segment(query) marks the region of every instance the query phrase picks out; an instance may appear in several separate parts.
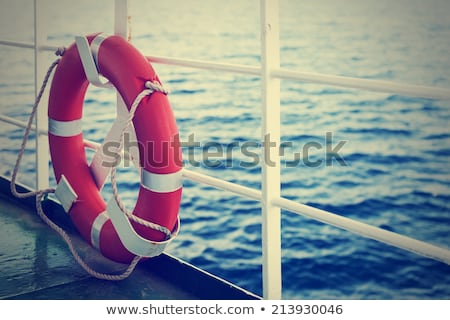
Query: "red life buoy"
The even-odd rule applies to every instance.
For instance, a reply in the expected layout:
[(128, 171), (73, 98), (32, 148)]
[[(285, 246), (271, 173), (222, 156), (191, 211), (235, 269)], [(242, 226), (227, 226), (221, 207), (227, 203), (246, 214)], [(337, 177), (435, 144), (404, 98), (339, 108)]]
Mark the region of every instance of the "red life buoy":
[[(141, 251), (129, 249), (134, 244), (126, 245), (126, 232), (122, 234), (113, 223), (92, 171), (86, 158), (81, 125), (84, 98), (89, 82), (86, 77), (77, 47), (75, 43), (66, 50), (57, 67), (51, 84), (48, 113), (49, 119), (49, 140), (51, 159), (57, 183), (64, 181), (77, 197), (66, 209), (72, 221), (85, 240), (99, 249), (104, 256), (118, 262), (129, 263)], [(178, 230), (178, 214), (181, 198), (181, 153), (177, 126), (167, 96), (156, 91), (142, 99), (134, 114), (133, 123), (138, 142), (141, 179), (137, 201), (132, 215), (163, 227), (175, 234)], [(86, 37), (90, 45), (95, 44), (94, 56), (98, 72), (112, 83), (119, 93), (129, 110), (138, 94), (144, 90), (146, 81), (160, 82), (151, 65), (141, 53), (120, 36), (105, 36), (101, 34)], [(160, 231), (127, 220), (132, 228), (136, 241), (147, 241), (155, 244), (167, 242), (167, 235)]]

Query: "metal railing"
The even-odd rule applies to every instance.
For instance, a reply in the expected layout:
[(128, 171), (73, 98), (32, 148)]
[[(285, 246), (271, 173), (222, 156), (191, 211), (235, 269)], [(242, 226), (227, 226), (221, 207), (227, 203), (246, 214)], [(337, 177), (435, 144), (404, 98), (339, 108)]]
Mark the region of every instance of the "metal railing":
[[(238, 194), (261, 202), (262, 216), (263, 298), (268, 299), (282, 299), (281, 277), (281, 222), (280, 209), (284, 209), (298, 214), (402, 249), (446, 263), (450, 265), (450, 249), (443, 248), (316, 208), (289, 200), (280, 196), (280, 159), (277, 148), (269, 148), (270, 158), (277, 165), (269, 165), (262, 160), (261, 191), (189, 170), (183, 169), (184, 178)], [(450, 99), (450, 89), (422, 86), (384, 81), (280, 69), (279, 21), (279, 0), (260, 0), (261, 66), (251, 66), (175, 58), (150, 56), (147, 58), (152, 62), (183, 67), (261, 76), (261, 119), (261, 138), (270, 134), (271, 140), (279, 145), (280, 141), (280, 79), (284, 79), (336, 86), (435, 99)], [(43, 78), (48, 66), (47, 52), (58, 48), (46, 44), (47, 34), (45, 28), (46, 12), (39, 4), (39, 0), (34, 0), (34, 17), (35, 39), (34, 43), (19, 42), (8, 40), (0, 40), (0, 44), (21, 48), (29, 48), (34, 50), (35, 68), (35, 90), (37, 94), (39, 83)], [(39, 108), (34, 129), (38, 132), (36, 142), (36, 188), (46, 188), (49, 183), (47, 127), (47, 108)], [(115, 0), (115, 33), (124, 37), (127, 35), (128, 8), (128, 0)], [(25, 127), (25, 123), (1, 114), (0, 120), (21, 127)], [(87, 146), (95, 149), (99, 147), (98, 143), (86, 141)], [(43, 96), (41, 104), (47, 106), (48, 92)]]

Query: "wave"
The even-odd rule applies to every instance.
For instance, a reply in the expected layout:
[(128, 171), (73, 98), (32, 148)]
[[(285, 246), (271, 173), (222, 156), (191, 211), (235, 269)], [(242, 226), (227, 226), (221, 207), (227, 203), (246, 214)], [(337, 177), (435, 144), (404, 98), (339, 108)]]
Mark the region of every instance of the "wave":
[(441, 140), (450, 139), (450, 133), (440, 133), (436, 134), (431, 134), (423, 137), (423, 139), (430, 140)]
[(410, 130), (395, 129), (381, 128), (346, 128), (341, 131), (345, 133), (356, 134), (362, 134), (367, 135), (365, 134), (375, 135), (378, 137), (382, 137), (394, 135), (395, 136), (403, 136), (408, 137), (413, 135), (413, 132)]
[(198, 88), (200, 89), (183, 89), (175, 90), (171, 91), (171, 94), (176, 95), (193, 95), (206, 92), (206, 90), (204, 89)]
[(357, 153), (353, 153), (345, 156), (346, 161), (350, 163), (358, 162), (362, 163), (384, 165), (390, 165), (394, 164), (396, 165), (400, 164), (413, 163), (421, 163), (424, 158), (413, 155), (408, 155), (386, 154), (379, 154)]

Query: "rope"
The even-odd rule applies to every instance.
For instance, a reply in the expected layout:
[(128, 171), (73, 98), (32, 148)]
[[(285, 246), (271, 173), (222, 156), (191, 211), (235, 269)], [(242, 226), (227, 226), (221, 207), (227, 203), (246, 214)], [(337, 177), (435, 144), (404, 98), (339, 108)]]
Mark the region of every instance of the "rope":
[[(16, 186), (16, 181), (19, 168), (29, 136), (34, 118), (36, 114), (38, 106), (49, 80), (51, 74), (54, 68), (58, 65), (60, 58), (58, 58), (49, 67), (42, 84), (31, 111), (22, 141), (14, 168), (12, 173), (10, 186), (11, 192), (16, 198), (23, 198), (36, 196), (36, 209), (39, 217), (51, 228), (59, 234), (68, 246), (74, 258), (77, 262), (86, 272), (92, 276), (100, 279), (116, 281), (125, 279), (133, 272), (141, 257), (137, 256), (133, 259), (126, 269), (120, 274), (115, 275), (100, 273), (96, 271), (86, 264), (77, 251), (69, 235), (60, 227), (48, 218), (42, 207), (42, 200), (45, 195), (56, 192), (54, 188), (50, 188), (22, 193), (17, 191)], [(60, 48), (54, 53), (58, 56), (63, 56), (65, 49), (63, 48)]]
[(49, 219), (43, 210), (41, 203), (45, 193), (43, 192), (36, 195), (36, 204), (37, 212), (40, 218), (49, 226), (61, 236), (68, 246), (70, 251), (77, 262), (87, 273), (96, 278), (104, 280), (117, 281), (122, 280), (128, 277), (134, 270), (141, 257), (136, 256), (125, 270), (120, 274), (114, 275), (102, 273), (96, 271), (89, 266), (78, 253), (70, 237), (64, 230)]
[[(117, 171), (116, 167), (112, 167), (111, 172), (111, 177), (112, 191), (116, 202), (118, 206), (125, 215), (131, 220), (137, 223), (147, 227), (161, 232), (165, 234), (168, 240), (171, 236), (171, 231), (165, 227), (146, 220), (140, 218), (132, 214), (125, 206), (121, 200), (119, 194), (117, 184), (117, 178), (116, 180)], [(134, 117), (134, 115), (139, 105), (143, 98), (156, 92), (160, 92), (167, 95), (168, 91), (157, 81), (147, 81), (145, 84), (146, 89), (145, 89), (138, 94), (130, 107), (129, 114), (124, 127), (123, 128), (119, 139), (120, 143), (119, 150), (123, 149), (122, 148), (123, 142), (123, 137), (125, 132), (130, 125)]]
[[(35, 115), (40, 101), (51, 74), (53, 70), (59, 62), (61, 60), (58, 58), (52, 63), (47, 71), (40, 89), (32, 109), (25, 131), (14, 168), (12, 174), (10, 186), (11, 192), (15, 197), (20, 198), (24, 198), (34, 196), (41, 194), (47, 194), (56, 191), (52, 188), (42, 190), (19, 193), (16, 188), (16, 180), (19, 168), (20, 163), (22, 159), (29, 136)], [(62, 55), (59, 49), (55, 54)]]

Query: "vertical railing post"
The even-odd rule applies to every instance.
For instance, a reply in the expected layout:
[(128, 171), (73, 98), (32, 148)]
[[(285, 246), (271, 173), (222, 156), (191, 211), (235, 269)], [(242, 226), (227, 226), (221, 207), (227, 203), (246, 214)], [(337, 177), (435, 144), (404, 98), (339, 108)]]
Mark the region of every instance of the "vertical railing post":
[[(38, 133), (47, 131), (48, 122), (47, 118), (48, 102), (48, 91), (45, 91), (42, 97), (37, 111), (35, 123), (36, 127), (36, 189), (43, 189), (48, 188), (49, 182), (49, 145), (47, 135)], [(43, 48), (47, 41), (46, 18), (46, 9), (42, 0), (34, 0), (34, 56), (35, 70), (34, 74), (35, 92), (35, 96), (37, 96), (49, 65), (48, 53)]]
[(127, 39), (128, 27), (128, 0), (115, 0), (115, 5), (114, 12), (115, 16), (114, 21), (114, 33), (115, 35), (119, 35), (126, 39)]
[(271, 76), (271, 71), (278, 68), (280, 64), (279, 33), (279, 0), (261, 0), (261, 53), (262, 75), (262, 139), (263, 143), (262, 180), (262, 236), (263, 258), (263, 299), (281, 299), (281, 235), (280, 208), (274, 204), (274, 199), (280, 197), (280, 164), (279, 157), (280, 135), (280, 80)]
[[(115, 0), (114, 16), (114, 34), (122, 37), (127, 40), (128, 34), (128, 0)], [(116, 97), (116, 109), (117, 115), (122, 114), (127, 111), (126, 105), (118, 91)]]

